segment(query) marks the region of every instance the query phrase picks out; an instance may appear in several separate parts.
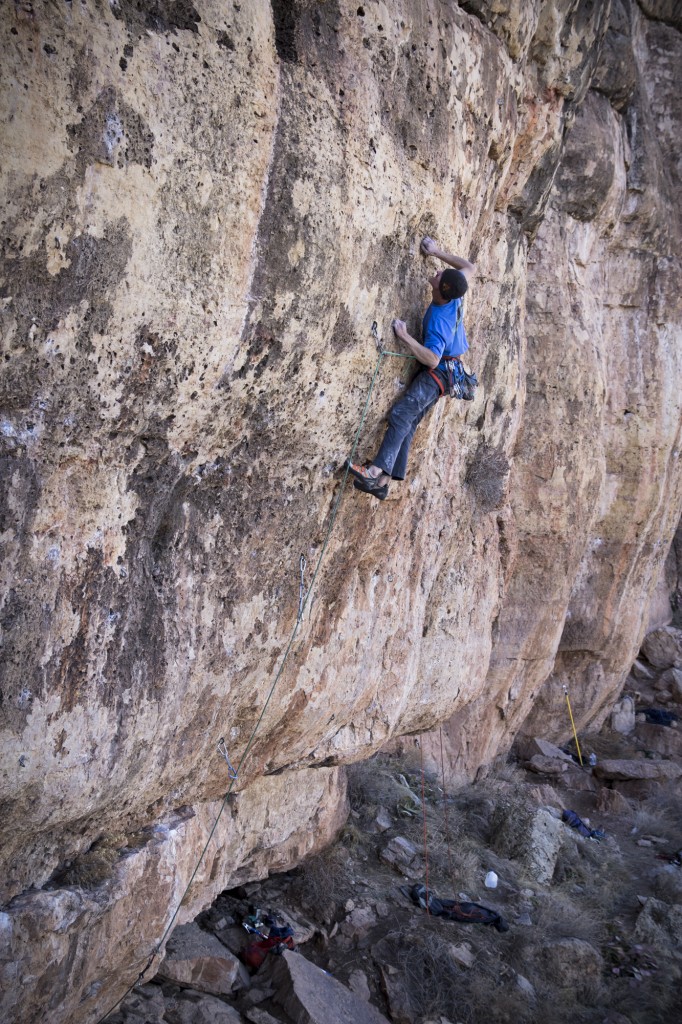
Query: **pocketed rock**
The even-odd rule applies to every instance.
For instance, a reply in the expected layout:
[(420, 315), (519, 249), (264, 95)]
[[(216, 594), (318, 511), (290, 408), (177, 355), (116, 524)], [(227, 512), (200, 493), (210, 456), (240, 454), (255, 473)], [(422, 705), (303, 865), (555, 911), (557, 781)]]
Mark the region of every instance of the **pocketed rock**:
[(607, 759), (600, 761), (593, 769), (594, 775), (600, 779), (612, 781), (629, 781), (646, 780), (659, 781), (674, 780), (682, 776), (682, 764), (672, 761), (654, 761), (642, 758), (641, 760)]
[(287, 950), (280, 956), (269, 958), (263, 969), (275, 989), (274, 1001), (283, 1008), (294, 1024), (388, 1024), (386, 1018), (375, 1008), (360, 998), (330, 975), (320, 969), (300, 955)]
[(671, 906), (655, 898), (648, 898), (638, 916), (635, 928), (635, 936), (637, 940), (663, 950), (673, 947), (678, 947), (682, 945), (682, 904), (675, 904)]
[(498, 805), (492, 821), (492, 845), (496, 852), (509, 859), (518, 861), (528, 877), (544, 885), (551, 881), (559, 852), (565, 837), (563, 824), (544, 808), (534, 809), (515, 801)]
[(642, 644), (641, 651), (653, 667), (660, 669), (667, 669), (673, 667), (682, 668), (682, 630), (672, 626), (666, 626), (652, 631), (646, 635)]
[(242, 964), (216, 937), (201, 930), (195, 922), (176, 928), (167, 945), (166, 956), (159, 969), (157, 977), (215, 995), (228, 995), (235, 990), (249, 986), (249, 977)]

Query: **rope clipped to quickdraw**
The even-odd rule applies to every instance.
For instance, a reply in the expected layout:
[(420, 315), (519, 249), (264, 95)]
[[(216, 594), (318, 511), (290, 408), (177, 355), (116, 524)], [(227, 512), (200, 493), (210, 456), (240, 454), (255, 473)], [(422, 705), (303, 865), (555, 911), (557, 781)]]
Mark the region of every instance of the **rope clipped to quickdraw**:
[(219, 754), (224, 757), (228, 768), (228, 776), (232, 781), (236, 781), (238, 777), (238, 773), (231, 764), (225, 742), (224, 738), (221, 738), (218, 743), (217, 748)]
[(300, 623), (303, 615), (303, 611), (305, 592), (305, 571), (307, 566), (307, 562), (305, 556), (301, 554), (299, 562), (300, 577), (299, 590), (299, 599), (298, 622)]
[(185, 890), (160, 939), (147, 958), (146, 966), (141, 970), (137, 978), (116, 1002), (96, 1023), (101, 1024), (142, 980), (160, 951), (170, 932), (200, 868), (225, 809), (233, 788), (252, 746), (290, 654), (306, 607), (311, 597), (316, 581), (336, 520), (349, 475), (349, 465), (353, 461), (378, 375), (384, 358), (390, 356), (409, 360), (415, 358), (410, 355), (383, 350), (375, 321), (372, 326), (372, 334), (378, 346), (378, 356), (363, 409), (359, 425), (356, 431), (344, 473), (312, 579), (307, 591), (302, 598), (306, 563), (303, 554), (299, 562), (301, 577), (298, 612), (291, 635), (269, 692), (236, 769), (231, 765), (226, 751), (217, 748), (228, 764), (229, 786), (224, 796), (218, 813)]
[(581, 751), (574, 720), (569, 697), (567, 685), (565, 683), (563, 687), (571, 723), (580, 765), (583, 766), (583, 761)]
[(429, 867), (427, 837), (426, 803), (425, 796), (425, 780), (423, 750), (421, 738), (419, 743), (420, 749), (421, 775), (421, 793), (422, 805), (423, 827), (423, 834), (425, 869), (425, 891), (426, 913), (430, 916), (429, 901)]

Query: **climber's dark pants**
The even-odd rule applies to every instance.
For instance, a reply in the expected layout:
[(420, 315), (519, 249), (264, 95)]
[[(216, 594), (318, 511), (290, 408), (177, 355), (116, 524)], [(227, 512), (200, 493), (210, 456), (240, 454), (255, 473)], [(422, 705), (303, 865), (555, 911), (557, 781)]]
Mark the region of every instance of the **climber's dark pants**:
[(417, 426), (427, 412), (437, 401), (440, 396), (440, 391), (436, 382), (426, 370), (419, 373), (409, 386), (404, 396), (395, 403), (388, 416), (389, 425), (378, 453), (372, 463), (396, 480), (405, 480), (409, 448)]

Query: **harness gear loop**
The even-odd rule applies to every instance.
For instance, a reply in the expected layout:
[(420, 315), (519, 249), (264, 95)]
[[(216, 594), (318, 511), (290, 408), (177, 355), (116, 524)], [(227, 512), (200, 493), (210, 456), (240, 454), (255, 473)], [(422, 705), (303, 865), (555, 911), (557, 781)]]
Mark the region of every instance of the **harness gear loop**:
[(235, 770), (230, 761), (224, 738), (221, 737), (218, 743), (217, 748), (219, 754), (224, 757), (228, 768), (228, 776), (233, 781), (237, 780), (238, 776), (237, 770)]
[(568, 692), (568, 688), (566, 684), (563, 684), (563, 688), (569, 713), (570, 718), (577, 751), (580, 765), (583, 767), (583, 761), (572, 711)]

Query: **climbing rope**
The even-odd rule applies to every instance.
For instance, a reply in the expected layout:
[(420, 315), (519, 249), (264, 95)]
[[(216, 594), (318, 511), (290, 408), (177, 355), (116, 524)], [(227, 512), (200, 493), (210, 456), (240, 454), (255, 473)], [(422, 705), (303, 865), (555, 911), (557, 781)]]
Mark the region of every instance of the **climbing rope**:
[(448, 863), (448, 867), (451, 884), (455, 889), (454, 880), (454, 874), (452, 864), (451, 846), (447, 804), (447, 797), (445, 780), (443, 745), (442, 726), (439, 727), (440, 753), (444, 815), (446, 838), (446, 844)]
[(419, 744), (420, 748), (421, 776), (421, 792), (422, 806), (423, 828), (423, 835), (425, 870), (425, 891), (426, 913), (430, 916), (429, 901), (429, 866), (427, 836), (426, 802), (425, 797), (425, 776), (422, 739), (420, 738)]
[(583, 761), (580, 747), (572, 711), (567, 686), (565, 683), (563, 687), (571, 723), (580, 765), (583, 766)]
[[(372, 395), (383, 360), (388, 356), (411, 360), (415, 359), (411, 355), (384, 350), (376, 330), (376, 324), (372, 324), (372, 333), (376, 340), (379, 352), (359, 424), (354, 437), (350, 454), (345, 465), (345, 470), (316, 565), (309, 587), (303, 596), (306, 561), (302, 554), (299, 563), (300, 576), (298, 612), (289, 641), (282, 657), (279, 667), (258, 718), (236, 768), (232, 768), (223, 739), (218, 744), (219, 753), (227, 760), (229, 784), (214, 822), (183, 894), (161, 937), (147, 958), (146, 963), (136, 979), (116, 1002), (96, 1023), (102, 1024), (105, 1020), (143, 979), (156, 957), (160, 953), (203, 862), (233, 789), (234, 783), (238, 778), (249, 753), (288, 659), (306, 608), (310, 600), (329, 542), (334, 527), (349, 475), (349, 465), (353, 461)], [(428, 873), (427, 869), (427, 896), (428, 892)]]

